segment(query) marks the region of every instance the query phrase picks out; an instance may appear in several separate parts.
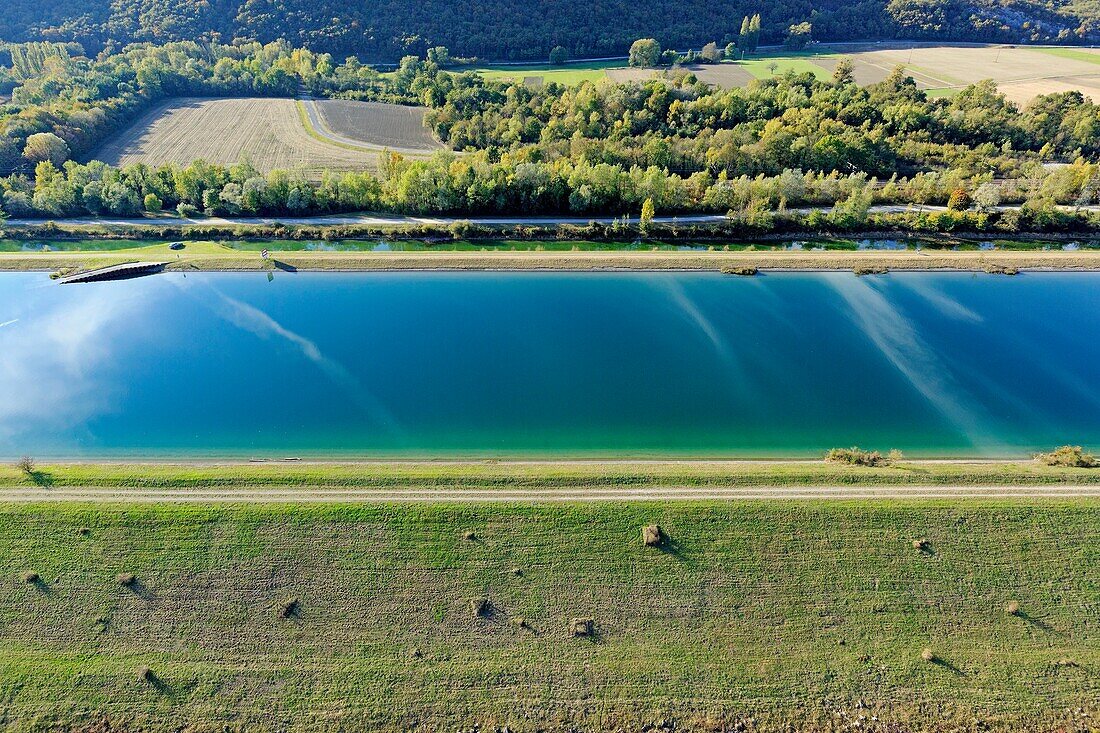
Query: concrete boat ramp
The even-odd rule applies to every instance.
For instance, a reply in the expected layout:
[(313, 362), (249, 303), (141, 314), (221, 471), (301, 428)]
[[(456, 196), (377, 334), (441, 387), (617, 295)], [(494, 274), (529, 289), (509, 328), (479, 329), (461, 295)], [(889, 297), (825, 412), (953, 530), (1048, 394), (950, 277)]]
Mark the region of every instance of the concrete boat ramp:
[(66, 277), (59, 278), (58, 283), (63, 284), (81, 283), (125, 279), (154, 274), (162, 271), (170, 263), (166, 262), (129, 262), (77, 273)]

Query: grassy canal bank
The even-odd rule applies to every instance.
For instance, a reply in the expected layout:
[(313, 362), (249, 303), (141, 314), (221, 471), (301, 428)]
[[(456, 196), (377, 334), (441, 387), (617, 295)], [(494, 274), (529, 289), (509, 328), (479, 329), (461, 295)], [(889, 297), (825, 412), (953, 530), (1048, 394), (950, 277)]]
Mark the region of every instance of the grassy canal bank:
[[(7, 730), (401, 730), (800, 731), (1087, 730), (1097, 716), (1100, 594), (1094, 570), (1100, 559), (1100, 506), (1094, 501), (895, 501), (431, 505), (246, 505), (0, 504), (0, 710)], [(123, 468), (48, 467), (60, 480), (123, 480)], [(126, 469), (129, 480), (178, 481), (208, 468)], [(660, 524), (662, 545), (643, 546), (641, 529)], [(225, 471), (226, 480), (247, 480), (251, 468)], [(577, 619), (591, 620), (590, 634), (573, 636)]]
[(5, 490), (39, 487), (55, 490), (66, 488), (100, 488), (130, 490), (217, 490), (222, 488), (323, 490), (328, 489), (379, 489), (471, 491), (634, 488), (823, 487), (930, 486), (963, 487), (1003, 486), (1044, 487), (1100, 485), (1100, 469), (1042, 465), (1039, 461), (964, 461), (900, 460), (892, 464), (872, 467), (817, 461), (545, 461), (500, 462), (492, 461), (456, 461), (298, 462), (86, 463), (35, 464), (30, 472), (10, 464), (0, 466), (0, 501)]
[[(484, 242), (396, 243), (358, 242), (342, 247), (318, 242), (315, 249), (304, 243), (276, 241), (249, 241), (229, 244), (215, 241), (188, 241), (182, 250), (170, 250), (167, 241), (153, 244), (122, 240), (75, 240), (50, 244), (19, 242), (0, 247), (0, 271), (51, 271), (70, 273), (128, 262), (155, 261), (168, 263), (168, 269), (181, 271), (254, 270), (290, 271), (299, 270), (519, 270), (532, 269), (563, 270), (630, 269), (723, 270), (731, 272), (776, 269), (879, 271), (886, 270), (962, 270), (1001, 273), (1032, 269), (1090, 270), (1100, 268), (1100, 249), (1063, 247), (1062, 243), (1020, 242), (1018, 249), (1001, 242), (996, 249), (980, 248), (979, 243), (964, 243), (950, 247), (894, 249), (858, 249), (858, 243), (847, 239), (833, 246), (806, 244), (794, 248), (765, 243), (743, 245), (683, 244), (614, 245), (606, 242), (538, 242), (507, 240)], [(264, 262), (258, 251), (266, 246), (272, 259)]]

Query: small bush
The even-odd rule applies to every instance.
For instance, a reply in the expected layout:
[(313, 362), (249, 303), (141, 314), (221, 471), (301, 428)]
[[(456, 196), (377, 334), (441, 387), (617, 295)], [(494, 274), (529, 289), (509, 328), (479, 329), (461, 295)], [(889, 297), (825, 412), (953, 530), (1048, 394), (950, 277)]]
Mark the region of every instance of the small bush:
[(280, 617), (285, 619), (297, 615), (300, 604), (299, 600), (296, 598), (291, 598), (284, 602), (279, 612)]
[(127, 587), (133, 586), (136, 582), (136, 576), (131, 573), (121, 573), (116, 576), (116, 581), (121, 585)]
[(927, 539), (922, 538), (913, 540), (912, 544), (913, 548), (919, 551), (923, 551), (927, 549), (929, 544)]
[(25, 572), (22, 577), (23, 581), (28, 584), (36, 584), (40, 581), (40, 577), (38, 573), (32, 572)]
[(1010, 601), (1006, 604), (1005, 610), (1007, 614), (1014, 616), (1018, 615), (1020, 612), (1020, 604), (1016, 600)]
[[(871, 467), (889, 466), (894, 455), (892, 451), (891, 457), (887, 457), (876, 451), (865, 451), (857, 447), (850, 448), (835, 448), (828, 451), (825, 456), (824, 461), (832, 463), (839, 463), (857, 466)], [(900, 458), (900, 452), (896, 455)]]
[(853, 268), (853, 272), (858, 276), (873, 275), (884, 274), (888, 273), (888, 268), (884, 266), (872, 265), (861, 265)]
[(952, 191), (947, 204), (947, 208), (952, 211), (964, 211), (971, 207), (972, 201), (970, 194), (964, 189), (960, 188)]
[(758, 274), (758, 268), (754, 266), (723, 266), (720, 270), (722, 274), (745, 276), (754, 276)]
[(518, 567), (514, 567), (511, 571), (512, 575), (516, 577), (522, 577), (524, 573), (522, 569)]
[(486, 614), (489, 608), (489, 602), (487, 598), (483, 597), (480, 598), (472, 599), (470, 603), (471, 611), (475, 617), (480, 617)]
[(659, 525), (648, 525), (642, 528), (642, 541), (644, 546), (657, 546), (661, 545), (663, 533)]
[(924, 661), (929, 662), (934, 662), (937, 658), (935, 654), (932, 649), (928, 648), (924, 648), (921, 653), (921, 657)]
[(138, 667), (137, 676), (140, 681), (152, 683), (156, 678), (155, 673), (147, 666)]
[(36, 465), (34, 459), (28, 456), (23, 456), (17, 461), (16, 466), (19, 471), (27, 475), (31, 475), (35, 471)]
[(1086, 453), (1081, 446), (1064, 445), (1059, 447), (1048, 453), (1040, 453), (1035, 456), (1036, 460), (1048, 466), (1061, 467), (1092, 468), (1099, 467), (1100, 463), (1093, 454)]
[(1000, 274), (1012, 276), (1019, 274), (1019, 269), (1016, 267), (990, 263), (983, 266), (982, 270), (988, 274)]
[(463, 532), (463, 539), (467, 541), (473, 541), (477, 539), (476, 534), (472, 531), (468, 531)]
[(573, 618), (570, 622), (570, 634), (574, 637), (591, 636), (594, 631), (594, 618)]

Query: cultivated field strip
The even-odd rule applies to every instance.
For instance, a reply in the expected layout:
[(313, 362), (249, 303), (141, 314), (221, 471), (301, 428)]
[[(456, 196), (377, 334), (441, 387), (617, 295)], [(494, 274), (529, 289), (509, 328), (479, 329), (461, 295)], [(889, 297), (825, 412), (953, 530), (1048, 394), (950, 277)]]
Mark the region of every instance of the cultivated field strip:
[[(818, 67), (831, 75), (841, 57), (853, 61), (855, 82), (864, 86), (881, 82), (899, 65), (922, 89), (955, 90), (990, 78), (1011, 101), (1024, 105), (1037, 95), (1076, 90), (1095, 99), (1100, 99), (1100, 49), (980, 45), (896, 44), (886, 47), (881, 44), (840, 46), (817, 54), (786, 56), (780, 54), (750, 57), (746, 64), (728, 63), (694, 66), (689, 69), (701, 80), (725, 88), (745, 86), (759, 75), (769, 76), (768, 63), (775, 61), (777, 75), (789, 68), (795, 71)], [(608, 72), (615, 81), (637, 80), (652, 77), (654, 70), (628, 69)]]
[(326, 99), (321, 100), (305, 100), (304, 104), (313, 106), (318, 112), (325, 131), (349, 142), (387, 149), (404, 154), (423, 154), (444, 148), (424, 123), (425, 108), (372, 102)]
[(261, 170), (282, 169), (295, 171), (316, 179), (323, 170), (350, 171), (377, 169), (377, 154), (373, 151), (344, 148), (312, 137), (304, 127), (295, 100), (267, 98), (234, 98), (218, 99), (180, 98), (164, 102), (140, 118), (129, 128), (110, 139), (90, 157), (116, 166), (142, 162), (149, 165), (186, 164), (198, 159), (222, 165), (232, 165), (245, 158)]

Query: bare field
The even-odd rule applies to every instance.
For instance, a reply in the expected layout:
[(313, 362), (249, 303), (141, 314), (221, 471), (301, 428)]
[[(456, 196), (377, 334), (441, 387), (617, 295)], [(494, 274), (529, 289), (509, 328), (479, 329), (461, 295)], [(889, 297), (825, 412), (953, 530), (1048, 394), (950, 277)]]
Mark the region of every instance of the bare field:
[(181, 98), (167, 101), (141, 117), (130, 127), (110, 139), (90, 157), (115, 165), (143, 162), (150, 165), (185, 164), (200, 158), (211, 163), (231, 165), (246, 157), (260, 170), (284, 169), (297, 171), (314, 178), (324, 170), (374, 170), (377, 166), (377, 154), (371, 151), (351, 149), (319, 140), (310, 135), (303, 124), (294, 99), (236, 98), (217, 99)]
[(867, 85), (881, 81), (897, 66), (903, 66), (921, 88), (947, 94), (979, 81), (991, 78), (1009, 99), (1023, 106), (1039, 94), (1076, 90), (1100, 100), (1100, 49), (1026, 46), (901, 44), (866, 44), (820, 47), (815, 51), (793, 54), (776, 53), (751, 57), (745, 61), (695, 67), (690, 70), (704, 81), (727, 88), (747, 85), (752, 79), (770, 76), (773, 62), (777, 75), (789, 70), (831, 74), (842, 57), (854, 62), (856, 83)]
[(393, 150), (397, 152), (427, 153), (444, 147), (424, 124), (425, 108), (371, 102), (325, 99), (312, 102), (320, 113), (323, 124), (334, 134), (349, 141)]

